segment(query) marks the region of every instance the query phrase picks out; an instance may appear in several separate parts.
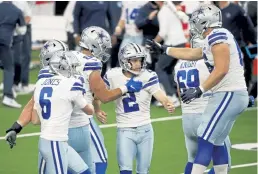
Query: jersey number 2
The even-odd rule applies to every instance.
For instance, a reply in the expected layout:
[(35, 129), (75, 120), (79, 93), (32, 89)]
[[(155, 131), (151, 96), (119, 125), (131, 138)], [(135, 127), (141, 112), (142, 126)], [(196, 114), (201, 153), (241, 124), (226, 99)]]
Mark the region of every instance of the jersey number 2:
[(46, 87), (42, 88), (42, 89), (40, 93), (39, 103), (41, 107), (42, 111), (41, 111), (43, 119), (44, 119), (48, 120), (51, 114), (51, 100), (50, 102), (49, 98), (52, 97), (53, 88), (51, 87)]
[(137, 102), (136, 101), (136, 97), (134, 93), (128, 93), (129, 95), (129, 97), (123, 98), (122, 103), (123, 101), (124, 111), (126, 113), (132, 112), (139, 111), (139, 106)]

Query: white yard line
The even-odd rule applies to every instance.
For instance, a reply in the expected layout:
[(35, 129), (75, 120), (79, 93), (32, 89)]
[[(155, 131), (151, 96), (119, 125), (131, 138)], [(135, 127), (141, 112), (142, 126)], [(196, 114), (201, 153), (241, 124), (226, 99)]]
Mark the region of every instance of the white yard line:
[[(257, 166), (258, 165), (257, 161), (256, 163), (252, 163), (242, 164), (231, 166), (231, 169), (240, 168), (248, 167)], [(206, 173), (211, 169), (209, 169), (204, 172)], [(185, 173), (180, 173), (183, 174)]]
[[(169, 116), (171, 117), (167, 117), (152, 119), (152, 122), (158, 122), (170, 120), (177, 120), (183, 118), (180, 116)], [(17, 138), (28, 137), (34, 136), (38, 136), (41, 134), (38, 132), (34, 133), (32, 133), (22, 134), (18, 135)], [(116, 127), (116, 124), (108, 124), (106, 125), (100, 125), (100, 127), (101, 129), (113, 127)], [(0, 141), (1, 140), (5, 139), (5, 137), (0, 137)]]
[[(177, 120), (183, 118), (180, 116), (171, 116), (169, 117), (164, 117), (152, 119), (152, 122), (161, 122), (171, 120)], [(34, 133), (32, 133), (22, 134), (18, 135), (17, 138), (28, 137), (34, 136), (38, 136), (41, 134), (38, 132)], [(106, 125), (100, 125), (100, 128), (104, 129), (105, 128), (116, 127), (116, 124), (108, 124)], [(245, 111), (250, 111), (257, 110), (257, 108), (255, 107), (251, 108), (249, 108)], [(0, 140), (4, 140), (6, 138), (4, 137), (0, 137)]]

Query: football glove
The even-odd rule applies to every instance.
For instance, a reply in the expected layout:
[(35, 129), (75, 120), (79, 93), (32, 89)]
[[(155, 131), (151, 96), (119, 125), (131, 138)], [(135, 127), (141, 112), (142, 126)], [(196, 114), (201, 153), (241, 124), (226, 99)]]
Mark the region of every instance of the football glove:
[(184, 103), (188, 104), (192, 101), (197, 98), (200, 98), (203, 92), (202, 91), (200, 88), (201, 87), (197, 87), (193, 88), (190, 88), (186, 90), (186, 91), (181, 94), (181, 98), (183, 102)]
[(146, 42), (146, 48), (150, 50), (151, 53), (158, 54), (165, 54), (166, 52), (166, 50), (168, 46), (162, 45), (159, 43), (153, 40), (151, 40), (147, 39)]

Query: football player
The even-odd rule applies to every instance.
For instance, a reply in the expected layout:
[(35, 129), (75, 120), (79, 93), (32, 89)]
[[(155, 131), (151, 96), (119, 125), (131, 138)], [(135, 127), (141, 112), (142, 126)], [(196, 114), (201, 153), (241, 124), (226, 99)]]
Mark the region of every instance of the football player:
[(152, 96), (162, 103), (165, 108), (171, 113), (174, 111), (174, 107), (165, 94), (160, 88), (159, 81), (156, 73), (146, 69), (146, 58), (147, 54), (141, 46), (135, 43), (127, 43), (120, 51), (118, 56), (119, 58), (120, 68), (114, 68), (108, 71), (104, 77), (104, 80), (109, 89), (113, 89), (125, 84), (133, 77), (137, 80), (142, 82), (143, 86), (140, 92), (136, 92), (128, 93), (115, 100), (116, 108), (117, 134), (117, 156), (120, 172), (120, 174), (132, 174), (133, 166), (133, 162), (136, 157), (136, 173), (146, 174), (149, 173), (150, 164), (151, 164), (152, 155), (154, 139), (154, 135), (150, 117), (150, 105)]
[[(185, 143), (187, 151), (188, 157), (188, 162), (185, 168), (185, 174), (190, 174), (191, 172), (195, 156), (197, 152), (198, 140), (197, 130), (202, 120), (202, 115), (208, 103), (209, 97), (213, 96), (210, 90), (201, 95), (201, 97), (187, 104), (182, 102), (182, 115), (183, 129), (185, 136)], [(195, 61), (180, 60), (175, 67), (174, 72), (174, 79), (177, 84), (178, 91), (179, 95), (187, 89), (193, 87), (197, 87), (201, 84), (207, 79), (210, 74), (205, 63), (203, 59)], [(191, 32), (192, 36), (191, 43), (191, 47), (194, 48), (202, 47), (203, 42), (192, 28)], [(231, 165), (231, 159), (230, 152), (231, 144), (228, 136), (225, 141), (225, 145), (227, 149), (228, 154), (229, 170)], [(214, 170), (213, 167), (207, 174), (214, 174)]]
[(206, 169), (212, 158), (213, 161), (215, 173), (226, 174), (228, 170), (228, 156), (226, 150), (223, 145), (226, 138), (229, 134), (238, 116), (247, 108), (249, 100), (248, 95), (247, 88), (245, 83), (243, 65), (243, 60), (241, 51), (232, 34), (226, 29), (221, 27), (222, 25), (221, 11), (215, 5), (205, 4), (207, 5), (202, 5), (195, 11), (193, 13), (191, 17), (192, 28), (196, 29), (198, 35), (204, 39), (204, 43), (202, 48), (178, 48), (168, 47), (149, 40), (148, 45), (153, 51), (165, 53), (176, 58), (186, 60), (198, 60), (203, 58), (210, 72), (210, 74), (204, 82), (197, 87), (192, 87), (181, 93), (181, 98), (184, 103), (189, 103), (193, 100), (202, 96), (206, 91), (211, 90), (213, 93), (203, 114), (202, 122), (198, 129), (198, 150), (194, 162), (191, 174), (202, 174)]
[(85, 90), (82, 83), (79, 79), (75, 78), (76, 73), (76, 59), (72, 60), (67, 58), (64, 52), (57, 52), (51, 57), (50, 66), (51, 74), (46, 78), (42, 78), (37, 81), (33, 97), (34, 103), (31, 123), (37, 124), (41, 123), (41, 127), (39, 143), (39, 152), (44, 160), (46, 167), (45, 172), (49, 174), (54, 174), (58, 173), (63, 174), (67, 173), (68, 167), (68, 159), (73, 159), (73, 164), (72, 168), (77, 168), (78, 173), (91, 174), (90, 170), (76, 151), (68, 145), (68, 131), (71, 114), (75, 105), (87, 114), (94, 114), (93, 104), (87, 104), (87, 102), (84, 98)]
[[(113, 90), (107, 90), (103, 81), (100, 75), (100, 72), (102, 67), (102, 63), (101, 61), (105, 62), (109, 59), (108, 49), (111, 48), (111, 43), (109, 34), (103, 29), (99, 27), (89, 27), (84, 30), (82, 34), (81, 39), (80, 45), (82, 48), (81, 52), (72, 51), (71, 54), (74, 54), (79, 60), (81, 65), (78, 70), (84, 77), (85, 88), (90, 89), (85, 96), (90, 103), (93, 99), (92, 91), (102, 102), (107, 102), (115, 99), (119, 97), (124, 93), (128, 91), (131, 92), (140, 91), (142, 83), (140, 82), (136, 82), (132, 79), (125, 85)], [(99, 128), (91, 115), (90, 124), (89, 128), (89, 120), (84, 116), (85, 114), (79, 110), (75, 109), (70, 123), (69, 136), (72, 139), (69, 139), (69, 143), (82, 157), (91, 169), (90, 160), (91, 162), (90, 156), (88, 151), (89, 149), (87, 145), (88, 139), (88, 129), (90, 129), (91, 136), (92, 140), (92, 150), (93, 162), (95, 163), (96, 173), (98, 174), (105, 173), (107, 165), (107, 153), (104, 144), (104, 138)], [(44, 56), (46, 57), (42, 57), (44, 64), (47, 67), (40, 71), (38, 78), (44, 78), (50, 75), (47, 66), (49, 61), (48, 56)], [(96, 111), (96, 115), (101, 117), (105, 117), (105, 113), (99, 109), (99, 102), (95, 100)], [(20, 129), (18, 123), (15, 123), (12, 128), (7, 131)], [(15, 131), (8, 134), (7, 139), (11, 140), (17, 137), (9, 136), (16, 133)]]
[(123, 40), (120, 46), (120, 50), (122, 48), (128, 43), (132, 42), (142, 45), (143, 39), (143, 34), (141, 30), (139, 30), (135, 24), (135, 20), (138, 14), (139, 9), (145, 4), (146, 4), (146, 1), (122, 1), (122, 10), (120, 19), (115, 29), (114, 35), (113, 38), (119, 36), (123, 33), (123, 29), (125, 32), (125, 33), (123, 37)]

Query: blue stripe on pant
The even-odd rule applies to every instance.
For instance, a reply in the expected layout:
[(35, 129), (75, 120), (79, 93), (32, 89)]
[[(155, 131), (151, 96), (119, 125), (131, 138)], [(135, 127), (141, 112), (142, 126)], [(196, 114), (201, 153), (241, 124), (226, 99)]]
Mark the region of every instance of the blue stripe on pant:
[(46, 168), (46, 163), (44, 159), (42, 157), (40, 153), (39, 154), (40, 165), (39, 168), (39, 174), (45, 174)]
[(52, 141), (41, 138), (39, 140), (39, 150), (40, 154), (39, 157), (41, 155), (43, 159), (40, 166), (39, 167), (41, 173), (45, 171), (43, 169), (42, 171), (43, 164), (46, 165), (45, 173), (50, 174), (64, 174), (68, 171), (67, 170), (68, 161), (67, 163), (68, 156), (67, 158), (68, 145), (66, 142)]
[[(39, 144), (39, 168), (40, 174), (44, 173), (45, 169), (45, 173), (50, 174), (66, 174), (69, 165), (69, 168), (72, 160), (73, 167), (72, 170), (77, 172), (75, 173), (81, 173), (87, 170), (88, 168), (84, 161), (82, 159), (79, 155), (73, 148), (69, 146), (67, 142), (56, 141), (52, 141), (41, 138), (40, 137)], [(47, 166), (42, 170), (43, 164)]]
[(224, 92), (217, 92), (212, 95), (203, 114), (202, 122), (198, 128), (198, 136), (203, 139), (208, 141), (213, 144), (218, 146), (222, 146), (226, 138), (230, 132), (237, 118), (247, 107), (249, 99), (247, 90), (238, 90), (240, 91)]
[(57, 174), (60, 172), (62, 174), (64, 174), (62, 164), (62, 162), (61, 155), (59, 159), (58, 153), (61, 153), (57, 151), (59, 151), (58, 144), (59, 143), (55, 141), (51, 141), (51, 147), (53, 159), (55, 165), (55, 169)]
[(233, 92), (226, 92), (226, 93), (222, 101), (217, 109), (213, 115), (204, 133), (202, 137), (203, 139), (208, 140), (210, 137), (219, 120), (227, 108), (234, 94)]
[(104, 137), (99, 127), (96, 123), (94, 119), (92, 118), (90, 118), (90, 127), (91, 139), (92, 147), (91, 145), (92, 156), (93, 162), (96, 163), (102, 162), (105, 163), (107, 162), (107, 153), (106, 149), (104, 145)]

